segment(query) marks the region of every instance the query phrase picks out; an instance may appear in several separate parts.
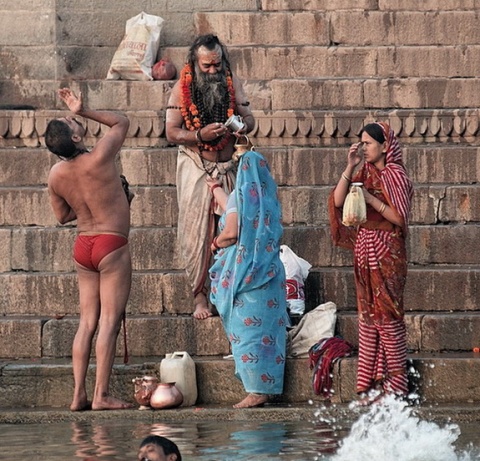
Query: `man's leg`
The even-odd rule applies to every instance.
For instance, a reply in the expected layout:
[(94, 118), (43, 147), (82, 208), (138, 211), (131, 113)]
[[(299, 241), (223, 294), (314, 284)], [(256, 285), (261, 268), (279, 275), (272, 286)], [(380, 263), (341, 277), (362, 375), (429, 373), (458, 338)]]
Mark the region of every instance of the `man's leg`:
[(80, 317), (79, 326), (73, 343), (72, 352), (72, 360), (74, 380), (75, 383), (73, 399), (70, 408), (73, 411), (78, 411), (86, 409), (89, 405), (85, 384), (91, 349), (92, 342), (97, 326), (100, 313), (99, 280), (99, 273), (88, 270), (77, 264), (78, 281), (80, 300)]
[(193, 317), (197, 319), (205, 319), (213, 316), (212, 312), (208, 305), (206, 294), (203, 292), (199, 292), (194, 298), (194, 310)]
[(120, 409), (131, 408), (132, 405), (109, 395), (109, 385), (115, 354), (117, 338), (130, 292), (132, 270), (129, 246), (126, 245), (112, 252), (103, 258), (99, 265), (100, 277), (100, 291), (101, 309), (96, 347), (96, 382), (92, 406), (92, 410)]

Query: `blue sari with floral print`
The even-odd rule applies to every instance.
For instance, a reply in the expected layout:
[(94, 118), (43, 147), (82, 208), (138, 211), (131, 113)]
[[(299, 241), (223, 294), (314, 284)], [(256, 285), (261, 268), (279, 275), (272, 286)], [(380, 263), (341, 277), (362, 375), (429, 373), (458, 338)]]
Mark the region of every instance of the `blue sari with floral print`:
[[(288, 320), (286, 305), (285, 272), (279, 256), (280, 242), (283, 231), (281, 219), (281, 208), (277, 194), (277, 186), (271, 174), (267, 161), (259, 152), (248, 151), (240, 159), (238, 169), (235, 193), (238, 221), (238, 238), (236, 244), (220, 249), (215, 256), (215, 261), (210, 270), (211, 288), (210, 298), (221, 316), (226, 333), (231, 345), (236, 368), (236, 375), (242, 382), (246, 391), (264, 394), (281, 394), (283, 389), (286, 347), (286, 328)], [(224, 226), (225, 212), (220, 221), (220, 230)]]

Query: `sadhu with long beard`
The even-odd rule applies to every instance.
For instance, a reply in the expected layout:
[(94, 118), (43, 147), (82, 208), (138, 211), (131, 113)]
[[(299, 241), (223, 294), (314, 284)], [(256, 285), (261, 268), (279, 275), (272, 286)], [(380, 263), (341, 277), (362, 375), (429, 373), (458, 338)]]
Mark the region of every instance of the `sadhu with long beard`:
[(243, 118), (244, 128), (235, 134), (249, 133), (254, 128), (255, 122), (241, 82), (232, 72), (226, 48), (214, 34), (198, 36), (191, 46), (187, 57), (187, 61), (180, 74), (180, 79), (173, 87), (166, 111), (166, 136), (168, 141), (179, 145), (178, 151), (176, 184), (179, 211), (178, 224), (178, 240), (188, 278), (192, 288), (194, 308), (193, 316), (198, 319), (204, 319), (213, 315), (207, 301), (207, 286), (208, 270), (211, 260), (210, 246), (216, 230), (216, 215), (221, 215), (206, 181), (207, 177), (218, 178), (227, 194), (233, 189), (236, 173), (236, 166), (232, 158), (236, 136), (225, 124), (230, 116), (239, 115)]

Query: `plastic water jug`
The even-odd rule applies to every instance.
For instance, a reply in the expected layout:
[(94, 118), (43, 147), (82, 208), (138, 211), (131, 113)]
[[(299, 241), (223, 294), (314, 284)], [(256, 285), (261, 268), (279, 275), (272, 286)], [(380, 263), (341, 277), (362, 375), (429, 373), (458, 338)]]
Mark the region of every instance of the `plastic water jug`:
[(165, 358), (160, 362), (160, 376), (161, 382), (166, 383), (174, 382), (183, 395), (183, 402), (181, 406), (193, 406), (196, 402), (198, 394), (197, 388), (195, 364), (193, 360), (187, 352), (175, 352), (170, 354), (166, 354)]

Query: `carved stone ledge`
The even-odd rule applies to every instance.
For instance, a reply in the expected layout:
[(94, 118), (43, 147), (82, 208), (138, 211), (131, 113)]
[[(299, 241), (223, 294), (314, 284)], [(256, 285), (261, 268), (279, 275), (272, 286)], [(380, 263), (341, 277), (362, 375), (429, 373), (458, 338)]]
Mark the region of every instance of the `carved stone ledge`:
[[(403, 143), (478, 143), (477, 137), (480, 127), (478, 109), (458, 109), (412, 110), (397, 109), (389, 111), (380, 110), (360, 111), (254, 111), (256, 125), (250, 136), (257, 146), (288, 146), (319, 146), (344, 145), (356, 140), (363, 126), (372, 121), (385, 121), (389, 123)], [(67, 111), (2, 110), (0, 114), (0, 147), (23, 146), (31, 147), (42, 146), (46, 127), (49, 120), (67, 115)], [(155, 147), (166, 146), (164, 113), (160, 111), (132, 111), (126, 113), (131, 123), (125, 147)], [(91, 144), (106, 130), (96, 122), (86, 120), (86, 144)]]

